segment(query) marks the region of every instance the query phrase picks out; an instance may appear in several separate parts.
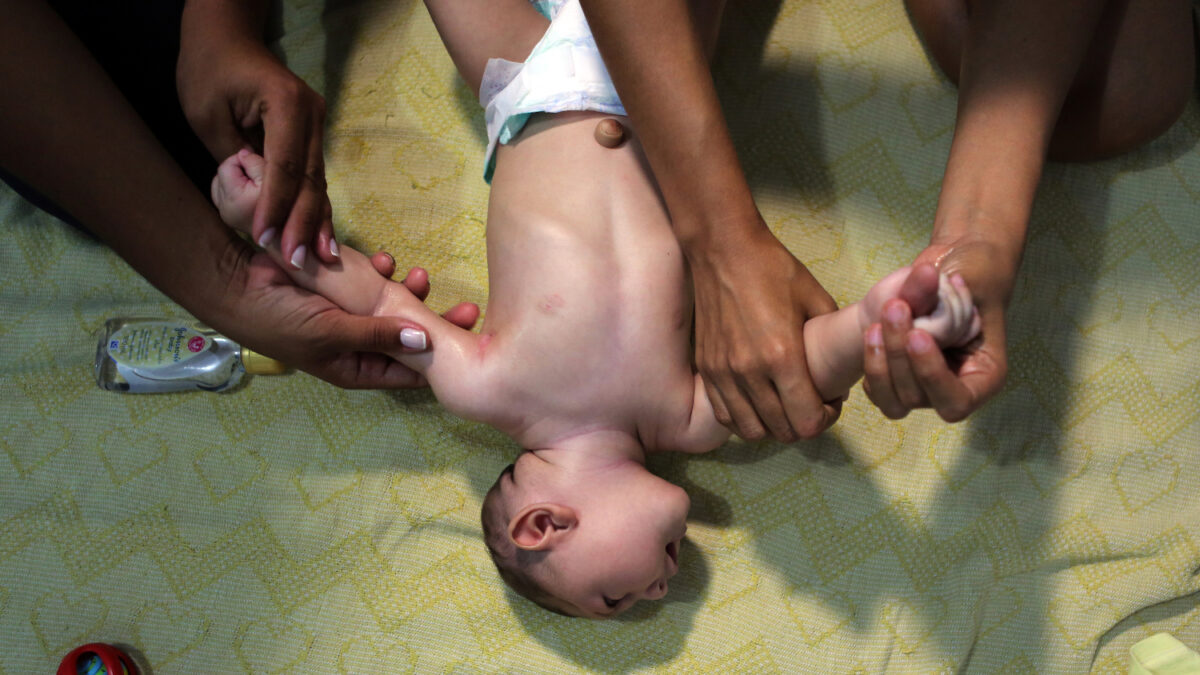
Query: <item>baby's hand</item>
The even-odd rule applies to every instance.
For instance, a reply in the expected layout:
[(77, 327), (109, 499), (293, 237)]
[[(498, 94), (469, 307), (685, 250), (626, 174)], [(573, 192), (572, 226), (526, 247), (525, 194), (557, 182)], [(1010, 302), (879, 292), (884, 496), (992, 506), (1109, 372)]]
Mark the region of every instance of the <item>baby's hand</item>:
[[(970, 292), (961, 276), (957, 274), (948, 276), (943, 274), (938, 276), (937, 305), (931, 313), (914, 319), (913, 327), (929, 333), (941, 348), (963, 347), (980, 333), (981, 321), (971, 298)], [(899, 295), (900, 288), (912, 272), (912, 268), (905, 267), (890, 274), (873, 287), (862, 301), (864, 330), (872, 324), (880, 322), (883, 305)], [(932, 279), (928, 279), (929, 291), (932, 292)]]
[(960, 347), (967, 344), (979, 334), (981, 327), (981, 321), (966, 284), (961, 275), (956, 273), (949, 276), (944, 274), (939, 275), (938, 304), (930, 315), (914, 318), (913, 327), (929, 333), (940, 347), (947, 348)]
[(251, 231), (252, 222), (256, 206), (260, 193), (266, 165), (262, 157), (246, 149), (242, 149), (222, 162), (212, 182), (211, 192), (213, 201), (225, 223), (238, 230), (247, 233)]

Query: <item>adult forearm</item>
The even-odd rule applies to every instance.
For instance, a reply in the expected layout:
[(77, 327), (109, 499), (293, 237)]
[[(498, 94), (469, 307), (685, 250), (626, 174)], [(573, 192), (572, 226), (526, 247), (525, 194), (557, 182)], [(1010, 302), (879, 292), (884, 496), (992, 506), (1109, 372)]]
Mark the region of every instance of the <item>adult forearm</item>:
[(91, 56), (56, 15), (42, 3), (28, 0), (7, 1), (0, 27), (0, 119), (0, 164), (77, 218), (156, 286), (198, 316), (218, 311), (225, 292), (219, 279), (228, 278), (227, 266), (237, 263), (241, 243), (224, 228), (207, 202), (159, 144)]
[(958, 240), (967, 235), (1020, 251), (1051, 137), (1065, 98), (1087, 52), (1105, 0), (1076, 0), (1048, 3), (1037, 0), (1005, 0), (973, 3), (959, 74), (960, 91), (957, 122), (933, 233), (934, 243)]
[(678, 236), (685, 249), (704, 246), (763, 227), (735, 151), (707, 65), (707, 52), (684, 0), (646, 2), (639, 0), (581, 0), (594, 36), (660, 186)]
[(201, 47), (203, 43), (215, 37), (220, 38), (236, 37), (253, 39), (261, 42), (264, 38), (264, 34), (269, 8), (268, 0), (187, 0), (182, 17), (181, 32), (181, 49)]

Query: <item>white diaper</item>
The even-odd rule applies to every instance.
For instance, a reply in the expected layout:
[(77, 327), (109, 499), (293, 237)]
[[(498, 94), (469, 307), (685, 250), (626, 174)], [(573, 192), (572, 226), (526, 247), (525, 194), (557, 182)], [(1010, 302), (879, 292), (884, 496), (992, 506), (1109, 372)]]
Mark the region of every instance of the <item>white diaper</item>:
[(483, 75), (480, 90), (480, 101), (484, 108), (488, 137), (484, 178), (490, 182), (494, 168), (494, 156), (497, 143), (507, 143), (517, 136), (531, 115), (536, 112), (595, 111), (624, 116), (625, 111), (615, 91), (578, 0), (535, 0), (531, 3), (552, 22), (523, 64), (499, 59), (489, 59)]

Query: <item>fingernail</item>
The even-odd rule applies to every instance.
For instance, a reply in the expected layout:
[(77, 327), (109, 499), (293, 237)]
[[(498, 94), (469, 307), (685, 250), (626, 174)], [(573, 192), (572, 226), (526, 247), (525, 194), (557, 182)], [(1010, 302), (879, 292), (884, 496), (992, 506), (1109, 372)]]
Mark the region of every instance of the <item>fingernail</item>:
[(874, 349), (879, 349), (883, 347), (882, 328), (880, 324), (873, 324), (868, 329), (866, 338), (868, 346)]
[(386, 253), (385, 254), (389, 260), (392, 266), (395, 267), (396, 262), (394, 256), (393, 256), (389, 253), (384, 252)]
[(401, 330), (400, 336), (402, 345), (410, 349), (419, 350), (425, 350), (427, 345), (426, 338), (426, 334), (421, 330), (410, 328), (406, 328)]
[(329, 243), (329, 249), (332, 256), (336, 258), (340, 256), (340, 250), (337, 243), (335, 239), (330, 238)]
[(259, 238), (257, 244), (265, 249), (275, 236), (276, 232), (275, 228), (268, 228)]
[(299, 245), (294, 251), (291, 257), (290, 262), (293, 267), (297, 269), (302, 269), (306, 256), (306, 247), (303, 245)]
[(893, 302), (886, 307), (884, 313), (887, 320), (892, 323), (899, 323), (904, 321), (907, 317), (906, 305), (901, 302)]
[(911, 351), (919, 353), (924, 353), (929, 351), (933, 347), (933, 343), (929, 335), (920, 331), (914, 331), (909, 333), (908, 338), (908, 346)]

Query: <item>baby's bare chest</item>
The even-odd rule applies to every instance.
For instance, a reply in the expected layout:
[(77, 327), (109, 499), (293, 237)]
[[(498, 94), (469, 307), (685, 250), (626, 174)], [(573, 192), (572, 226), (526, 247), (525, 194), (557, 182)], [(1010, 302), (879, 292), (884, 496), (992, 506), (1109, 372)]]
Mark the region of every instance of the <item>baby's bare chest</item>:
[(670, 226), (669, 217), (638, 148), (627, 145), (614, 150), (600, 148), (592, 138), (593, 121), (565, 124), (534, 134), (500, 150), (489, 204), (488, 235), (489, 294), (483, 331), (503, 355), (497, 374), (530, 407), (565, 415), (645, 417), (663, 406), (691, 397), (690, 347), (691, 303), (681, 251)]

